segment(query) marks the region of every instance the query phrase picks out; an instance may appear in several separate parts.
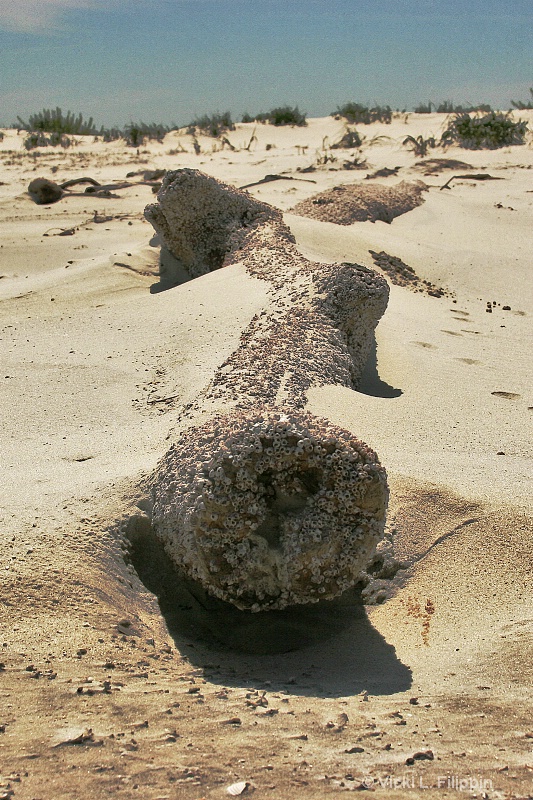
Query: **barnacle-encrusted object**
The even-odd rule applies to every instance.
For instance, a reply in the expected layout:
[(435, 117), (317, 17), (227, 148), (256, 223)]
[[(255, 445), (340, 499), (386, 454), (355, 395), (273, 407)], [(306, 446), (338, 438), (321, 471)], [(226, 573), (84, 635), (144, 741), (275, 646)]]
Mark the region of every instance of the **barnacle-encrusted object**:
[(201, 427), (189, 429), (169, 451), (157, 469), (154, 497), (153, 524), (171, 558), (187, 575), (200, 583), (208, 592), (243, 609), (257, 611), (331, 599), (353, 585), (371, 557), (383, 532), (388, 494), (385, 472), (371, 449), (348, 432), (307, 413), (272, 408), (252, 414), (236, 411), (224, 416), (216, 416)]
[(215, 373), (210, 385), (192, 404), (188, 414), (208, 420), (185, 430), (160, 463), (153, 480), (153, 526), (179, 570), (200, 583), (208, 592), (243, 609), (257, 611), (333, 598), (355, 584), (383, 534), (388, 493), (385, 471), (372, 450), (348, 432), (304, 412), (309, 387), (331, 384), (357, 387), (373, 342), (374, 330), (388, 303), (388, 284), (377, 272), (356, 264), (314, 264), (301, 255), (280, 211), (193, 169), (167, 172), (156, 203), (147, 207), (144, 214), (191, 277), (240, 262), (250, 275), (268, 283), (269, 302), (242, 333), (240, 344)]
[(403, 181), (393, 186), (359, 182), (350, 185), (336, 186), (300, 202), (291, 209), (290, 213), (340, 225), (351, 225), (357, 221), (381, 221), (390, 223), (397, 217), (412, 210), (424, 202), (423, 192), (427, 191), (429, 187), (421, 181)]
[(221, 267), (228, 252), (237, 248), (250, 227), (274, 217), (281, 218), (280, 212), (268, 205), (255, 200), (246, 193), (225, 185), (213, 178), (193, 169), (182, 169), (167, 172), (157, 196), (158, 203), (148, 205), (145, 210), (145, 216), (159, 234), (168, 249), (192, 278), (197, 277)]

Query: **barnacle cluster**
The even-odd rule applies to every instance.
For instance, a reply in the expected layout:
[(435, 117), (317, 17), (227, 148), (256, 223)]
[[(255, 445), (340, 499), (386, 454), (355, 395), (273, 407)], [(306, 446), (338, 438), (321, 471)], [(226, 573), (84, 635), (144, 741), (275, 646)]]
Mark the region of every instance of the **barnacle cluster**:
[(249, 228), (274, 216), (277, 212), (271, 206), (254, 201), (246, 193), (226, 187), (215, 179), (190, 168), (167, 172), (158, 193), (158, 203), (148, 205), (145, 210), (145, 216), (162, 238), (165, 245), (192, 278), (197, 277), (222, 266), (227, 252), (236, 248)]
[(241, 405), (290, 403), (294, 407), (301, 408), (305, 406), (307, 389), (311, 386), (336, 384), (356, 389), (373, 343), (374, 329), (387, 304), (388, 286), (385, 280), (364, 266), (348, 264), (321, 265), (306, 275), (301, 269), (299, 287), (288, 300), (282, 291), (275, 292), (270, 308), (255, 316), (242, 334), (240, 346), (230, 355), (215, 375), (209, 393), (214, 398), (230, 397)]
[(209, 387), (191, 405), (192, 426), (183, 432), (159, 465), (153, 481), (153, 526), (179, 570), (201, 583), (208, 592), (243, 609), (257, 611), (333, 598), (354, 584), (371, 557), (383, 533), (388, 493), (385, 472), (371, 449), (348, 432), (304, 412), (308, 387), (330, 384), (356, 387), (373, 341), (373, 332), (388, 303), (388, 283), (375, 272), (356, 264), (316, 264), (302, 257), (280, 212), (245, 193), (191, 169), (167, 173), (155, 204), (144, 211), (167, 247), (192, 276), (240, 262), (252, 276), (268, 282), (270, 301), (263, 311), (255, 316), (242, 334), (240, 344), (217, 371)]
[(387, 498), (386, 474), (373, 451), (346, 431), (307, 413), (273, 408), (252, 415), (238, 411), (215, 417), (201, 427), (191, 428), (173, 445), (159, 466), (155, 486), (153, 522), (173, 561), (214, 595), (246, 610), (281, 609), (288, 605), (330, 599), (352, 586), (372, 555), (383, 531)]
[(408, 182), (403, 181), (393, 186), (360, 182), (353, 184), (334, 187), (300, 202), (291, 209), (291, 213), (327, 222), (343, 225), (350, 225), (356, 222), (368, 220), (372, 222), (380, 221), (391, 223), (394, 218), (412, 210), (424, 202), (423, 193), (429, 187), (421, 181)]

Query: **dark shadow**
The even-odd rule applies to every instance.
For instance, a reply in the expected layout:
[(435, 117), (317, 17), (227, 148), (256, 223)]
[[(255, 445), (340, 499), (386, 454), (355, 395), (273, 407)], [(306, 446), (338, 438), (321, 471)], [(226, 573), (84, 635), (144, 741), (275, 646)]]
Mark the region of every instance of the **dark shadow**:
[(239, 610), (233, 606), (210, 596), (197, 584), (179, 575), (152, 530), (147, 517), (132, 517), (125, 533), (130, 543), (130, 559), (141, 581), (158, 599), (161, 612), (179, 652), (204, 671), (211, 681), (225, 686), (244, 685), (317, 697), (354, 695), (365, 690), (372, 695), (390, 694), (408, 690), (412, 683), (411, 670), (397, 659), (394, 649), (369, 622), (358, 590), (351, 590), (336, 600), (277, 611), (254, 613)]
[(160, 282), (150, 285), (150, 294), (158, 293), (190, 281), (191, 277), (182, 264), (161, 242), (159, 237), (156, 233), (150, 241), (150, 246), (160, 246), (159, 267)]
[(372, 349), (368, 358), (356, 391), (370, 396), (386, 398), (395, 398), (402, 395), (404, 391), (395, 388), (380, 379), (377, 369), (377, 343), (374, 335)]

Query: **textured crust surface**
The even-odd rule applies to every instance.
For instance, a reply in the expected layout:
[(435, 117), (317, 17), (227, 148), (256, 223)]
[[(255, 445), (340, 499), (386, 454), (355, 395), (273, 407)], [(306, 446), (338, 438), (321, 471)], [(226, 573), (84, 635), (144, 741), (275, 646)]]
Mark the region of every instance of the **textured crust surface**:
[(237, 248), (251, 226), (256, 225), (281, 214), (271, 207), (256, 201), (245, 193), (221, 183), (215, 179), (190, 168), (167, 172), (157, 196), (158, 203), (146, 207), (145, 216), (159, 234), (168, 250), (174, 255), (192, 278), (197, 277), (222, 266), (227, 253)]
[(352, 586), (369, 560), (383, 532), (387, 499), (386, 475), (372, 450), (342, 429), (302, 412), (265, 411), (254, 416), (236, 412), (224, 417), (216, 417), (202, 427), (190, 429), (168, 453), (159, 467), (153, 517), (158, 532), (173, 560), (212, 594), (247, 610), (280, 609), (288, 605), (330, 599)]
[[(158, 196), (159, 204), (147, 207), (145, 214), (192, 277), (229, 264), (242, 263), (249, 274), (269, 283), (270, 304), (245, 329), (238, 347), (217, 371), (209, 387), (192, 405), (191, 418), (212, 413), (209, 421), (185, 431), (163, 459), (154, 478), (153, 526), (176, 566), (212, 594), (243, 609), (257, 611), (331, 599), (353, 585), (368, 562), (383, 532), (388, 494), (385, 472), (371, 449), (347, 432), (303, 412), (309, 387), (330, 384), (356, 387), (373, 342), (374, 330), (388, 303), (388, 283), (374, 271), (355, 264), (314, 264), (300, 255), (279, 211), (192, 169), (168, 173)], [(221, 407), (230, 409), (224, 416), (216, 414)]]
[(293, 214), (342, 225), (348, 225), (362, 221), (382, 221), (391, 223), (394, 218), (412, 210), (424, 202), (422, 194), (428, 187), (421, 181), (409, 182), (403, 181), (394, 186), (386, 186), (379, 184), (366, 184), (360, 183), (353, 185), (337, 186), (300, 202), (291, 210)]

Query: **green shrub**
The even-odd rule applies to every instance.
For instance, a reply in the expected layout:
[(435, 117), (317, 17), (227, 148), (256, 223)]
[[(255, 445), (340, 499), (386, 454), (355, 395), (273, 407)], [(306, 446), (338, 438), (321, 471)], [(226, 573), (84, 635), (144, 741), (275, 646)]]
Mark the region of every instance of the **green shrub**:
[(64, 148), (68, 148), (76, 142), (64, 133), (53, 132), (48, 135), (42, 131), (33, 131), (28, 134), (23, 143), (23, 146), (28, 150), (34, 149), (39, 147), (54, 146), (60, 146)]
[(342, 149), (359, 148), (363, 145), (363, 140), (360, 135), (356, 130), (352, 130), (348, 129), (342, 137), (340, 141), (333, 144), (331, 146), (332, 149)]
[(119, 129), (115, 128), (110, 129), (102, 129), (98, 135), (100, 135), (103, 137), (103, 141), (106, 142), (114, 141), (126, 137), (123, 131)]
[(271, 108), (270, 111), (262, 111), (253, 117), (249, 114), (243, 114), (242, 122), (260, 122), (271, 125), (296, 125), (302, 128), (307, 125), (306, 114), (302, 113), (297, 106), (280, 106), (277, 108)]
[(155, 140), (162, 142), (166, 134), (169, 132), (170, 128), (162, 124), (152, 123), (148, 124), (141, 122), (137, 123), (131, 122), (126, 125), (122, 134), (126, 140), (127, 144), (134, 147), (139, 147), (147, 140)]
[(299, 111), (298, 106), (293, 107), (287, 106), (277, 107), (270, 110), (267, 115), (267, 121), (271, 124), (277, 126), (283, 126), (287, 125), (294, 126), (298, 126), (302, 127), (307, 125), (306, 114)]
[(490, 104), (482, 104), (462, 106), (463, 105), (455, 105), (451, 100), (447, 100), (440, 103), (436, 108), (437, 113), (470, 113), (478, 111), (485, 112), (489, 112), (492, 110)]
[(392, 117), (392, 109), (388, 106), (377, 106), (370, 108), (354, 102), (350, 102), (338, 107), (332, 116), (339, 116), (343, 117), (350, 123), (354, 123), (368, 124), (379, 121), (387, 124), (391, 123)]
[(456, 105), (450, 100), (446, 100), (437, 105), (431, 101), (427, 103), (422, 103), (414, 108), (414, 112), (422, 114), (427, 113), (431, 113), (433, 109), (438, 113), (445, 113), (449, 114), (454, 113), (470, 113), (478, 111), (485, 112), (489, 112), (492, 110), (490, 104), (464, 105), (466, 106)]
[(254, 117), (254, 121), (256, 122), (265, 123), (265, 124), (270, 122), (270, 113), (268, 112), (260, 112)]
[(298, 126), (302, 127), (307, 125), (306, 114), (299, 111), (298, 107), (283, 106), (274, 108), (267, 112), (260, 112), (253, 117), (248, 114), (244, 114), (242, 118), (242, 122), (259, 122), (265, 124), (271, 124), (277, 126)]
[(432, 107), (435, 105), (430, 101), (429, 100), (427, 104), (423, 103), (420, 104), (414, 108), (414, 112), (417, 113), (422, 114), (427, 113), (431, 113), (432, 109)]
[(427, 154), (429, 148), (435, 148), (437, 145), (434, 137), (430, 137), (426, 139), (420, 134), (418, 137), (408, 136), (404, 139), (403, 144), (405, 146), (409, 146), (411, 150), (416, 156), (425, 157)]
[[(19, 129), (27, 130), (31, 135), (26, 138), (25, 146), (29, 149), (36, 147), (54, 145), (68, 146), (73, 142), (57, 138), (66, 135), (85, 135), (102, 136), (106, 142), (124, 138), (129, 145), (137, 147), (147, 139), (156, 139), (161, 142), (166, 134), (172, 129), (168, 126), (154, 123), (148, 124), (141, 122), (137, 123), (131, 122), (125, 126), (123, 131), (117, 128), (98, 128), (94, 125), (92, 117), (85, 121), (81, 113), (76, 116), (73, 112), (68, 111), (65, 115), (58, 106), (55, 110), (46, 109), (36, 114), (32, 114), (27, 122), (17, 116)], [(48, 138), (45, 134), (52, 134)]]
[(193, 134), (197, 131), (216, 138), (222, 134), (229, 130), (234, 130), (235, 126), (231, 118), (231, 112), (227, 111), (223, 113), (217, 113), (210, 115), (204, 115), (194, 120), (188, 127), (188, 132)]
[(519, 110), (529, 110), (533, 109), (533, 86), (529, 90), (532, 99), (526, 102), (510, 100), (513, 107)]
[(474, 106), (468, 106), (461, 108), (460, 106), (456, 108), (456, 111), (460, 112), (460, 111), (468, 113), (475, 112), (475, 111), (488, 113), (492, 111), (491, 104), (478, 104)]
[(20, 128), (30, 131), (38, 131), (50, 133), (77, 135), (97, 135), (101, 132), (94, 126), (92, 117), (87, 120), (83, 120), (83, 114), (76, 115), (69, 110), (65, 116), (59, 106), (54, 110), (46, 109), (30, 116), (27, 123), (19, 117), (17, 117)]
[(466, 113), (459, 113), (451, 120), (447, 129), (442, 135), (442, 142), (450, 144), (455, 143), (464, 148), (473, 149), (493, 149), (513, 145), (523, 144), (528, 124), (524, 121), (513, 122), (509, 113), (491, 111), (483, 116), (472, 116)]

